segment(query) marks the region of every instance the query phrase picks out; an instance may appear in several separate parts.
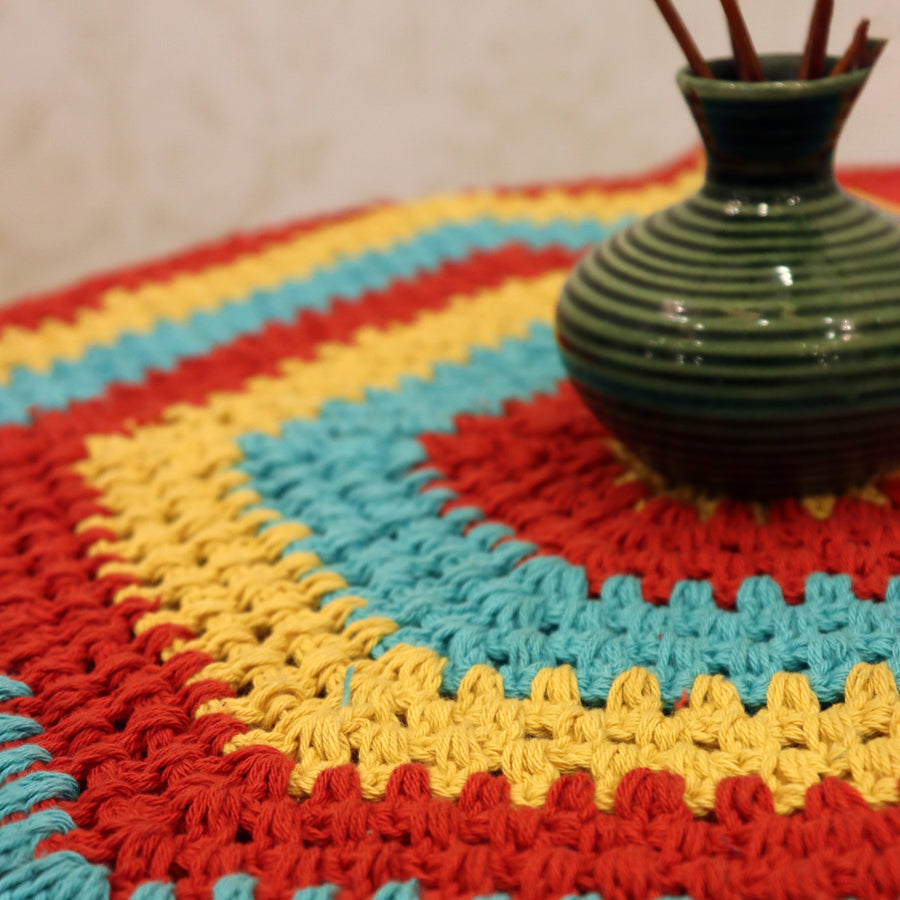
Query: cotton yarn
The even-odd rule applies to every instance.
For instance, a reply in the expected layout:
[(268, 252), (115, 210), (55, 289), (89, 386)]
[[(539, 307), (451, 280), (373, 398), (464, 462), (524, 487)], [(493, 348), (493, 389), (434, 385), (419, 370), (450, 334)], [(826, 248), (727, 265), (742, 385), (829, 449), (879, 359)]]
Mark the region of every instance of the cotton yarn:
[[(624, 224), (686, 196), (701, 180), (700, 160), (694, 155), (640, 179), (472, 192), (362, 208), (226, 241), (0, 309), (0, 898), (287, 900), (457, 898), (891, 898), (900, 894), (900, 477), (887, 474), (851, 495), (751, 504), (666, 488), (589, 415), (565, 380), (551, 328), (556, 297), (581, 251)], [(900, 202), (900, 170), (845, 173), (847, 185), (884, 206)]]

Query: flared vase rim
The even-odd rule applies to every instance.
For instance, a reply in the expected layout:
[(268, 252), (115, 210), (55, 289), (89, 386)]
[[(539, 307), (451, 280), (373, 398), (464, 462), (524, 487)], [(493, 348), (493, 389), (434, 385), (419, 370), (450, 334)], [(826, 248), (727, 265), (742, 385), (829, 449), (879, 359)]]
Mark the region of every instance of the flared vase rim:
[[(873, 65), (835, 76), (827, 75), (818, 79), (800, 80), (793, 78), (784, 78), (755, 82), (703, 77), (695, 74), (689, 67), (682, 68), (675, 77), (682, 92), (696, 96), (702, 99), (732, 100), (736, 102), (775, 101), (839, 95), (862, 87), (873, 70)], [(801, 54), (768, 54), (759, 56), (765, 72), (799, 70)], [(729, 57), (709, 59), (708, 63), (713, 72), (733, 67), (733, 59)], [(826, 61), (826, 72), (830, 72), (838, 61), (838, 57), (828, 57)], [(878, 50), (885, 43), (881, 41), (869, 41), (869, 48)]]

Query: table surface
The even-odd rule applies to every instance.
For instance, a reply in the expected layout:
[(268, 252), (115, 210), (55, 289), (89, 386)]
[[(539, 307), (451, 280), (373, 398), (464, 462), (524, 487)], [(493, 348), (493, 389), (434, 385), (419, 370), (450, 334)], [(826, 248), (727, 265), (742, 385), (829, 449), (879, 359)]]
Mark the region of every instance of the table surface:
[[(126, 898), (528, 897), (891, 897), (900, 892), (900, 580), (900, 477), (887, 476), (848, 496), (786, 500), (764, 507), (665, 490), (590, 416), (564, 378), (550, 326), (559, 289), (580, 252), (625, 223), (685, 196), (701, 181), (700, 159), (695, 155), (638, 179), (481, 191), (356, 209), (203, 247), (0, 309), (0, 897)], [(881, 204), (900, 203), (900, 169), (843, 173), (846, 185)]]

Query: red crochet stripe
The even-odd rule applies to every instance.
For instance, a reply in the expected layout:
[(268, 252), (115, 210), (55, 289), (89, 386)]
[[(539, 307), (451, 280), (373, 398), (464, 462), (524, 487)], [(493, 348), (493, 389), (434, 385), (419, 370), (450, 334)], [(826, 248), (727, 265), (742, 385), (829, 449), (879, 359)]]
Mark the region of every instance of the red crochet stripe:
[[(115, 269), (59, 290), (22, 298), (11, 305), (0, 307), (0, 334), (7, 327), (14, 326), (35, 329), (48, 317), (70, 322), (81, 308), (96, 308), (106, 291), (116, 287), (133, 290), (149, 282), (164, 282), (186, 272), (197, 272), (209, 267), (228, 263), (239, 257), (261, 252), (272, 245), (289, 241), (297, 235), (356, 217), (373, 209), (369, 206), (353, 208), (252, 233), (234, 235), (222, 240), (136, 266)], [(577, 194), (589, 189), (622, 190), (636, 190), (654, 183), (667, 183), (697, 163), (697, 152), (693, 151), (673, 163), (640, 177), (586, 180), (560, 185), (559, 190)], [(551, 185), (531, 185), (527, 187), (499, 189), (498, 194), (523, 193), (531, 197), (547, 191)]]
[[(105, 292), (116, 287), (133, 290), (149, 282), (164, 282), (182, 273), (200, 271), (211, 266), (225, 264), (241, 256), (258, 253), (272, 245), (285, 242), (300, 234), (356, 217), (371, 210), (374, 206), (362, 206), (251, 233), (237, 235), (137, 266), (112, 270), (60, 290), (22, 298), (13, 304), (0, 307), (0, 332), (13, 325), (33, 329), (48, 317), (71, 322), (80, 308), (97, 308)], [(637, 190), (655, 183), (667, 183), (698, 164), (699, 151), (693, 150), (671, 163), (637, 177), (602, 179), (588, 179), (561, 185), (539, 184), (497, 189), (500, 196), (515, 193), (533, 196), (555, 189), (576, 194), (592, 189), (615, 190)]]
[(842, 169), (838, 174), (840, 183), (850, 190), (859, 190), (895, 203), (900, 202), (900, 166), (883, 167), (873, 167)]
[(367, 207), (358, 207), (313, 218), (305, 219), (250, 234), (236, 234), (214, 243), (201, 245), (182, 252), (135, 266), (118, 268), (55, 291), (21, 298), (12, 305), (0, 307), (0, 333), (11, 325), (35, 330), (45, 319), (52, 318), (71, 323), (80, 309), (97, 307), (106, 291), (116, 287), (133, 290), (149, 282), (165, 282), (181, 274), (200, 271), (209, 267), (228, 263), (240, 257), (261, 252), (272, 245), (285, 242), (300, 234), (355, 217), (366, 211)]
[[(240, 234), (140, 265), (116, 269), (59, 290), (21, 298), (13, 304), (0, 307), (0, 333), (11, 325), (33, 329), (49, 318), (70, 322), (81, 308), (96, 308), (105, 292), (115, 287), (134, 289), (149, 282), (164, 282), (182, 273), (200, 271), (211, 266), (225, 264), (241, 256), (260, 252), (271, 245), (287, 241), (299, 234), (352, 218), (368, 211), (372, 207), (357, 207), (247, 234)], [(543, 183), (497, 189), (498, 194), (522, 193), (528, 196), (535, 196), (554, 189), (576, 194), (591, 190), (619, 191), (640, 189), (655, 184), (667, 184), (698, 165), (702, 158), (702, 152), (694, 148), (671, 163), (635, 177), (592, 178), (557, 184)], [(900, 171), (895, 168), (857, 168), (841, 171), (840, 180), (844, 185), (900, 203)]]
[(748, 576), (769, 575), (781, 586), (787, 603), (803, 602), (807, 577), (816, 572), (851, 575), (857, 597), (884, 599), (889, 579), (900, 574), (900, 478), (884, 479), (879, 487), (896, 502), (881, 507), (853, 498), (839, 498), (829, 519), (818, 521), (793, 499), (773, 504), (764, 527), (758, 523), (751, 508), (737, 501), (723, 501), (709, 520), (703, 522), (696, 506), (653, 494), (652, 489), (639, 481), (622, 481), (629, 471), (609, 446), (610, 433), (596, 421), (567, 381), (555, 395), (507, 403), (503, 415), (464, 415), (457, 418), (455, 433), (422, 435), (430, 464), (444, 474), (440, 483), (459, 495), (446, 508), (477, 505), (489, 518), (515, 528), (518, 538), (538, 544), (542, 553), (558, 555), (585, 568), (592, 591), (597, 595), (608, 576), (628, 574), (640, 577), (645, 600), (666, 604), (676, 583), (685, 579), (709, 580), (720, 607), (733, 608), (739, 587)]
[(396, 281), (386, 289), (370, 292), (355, 301), (335, 299), (326, 312), (305, 310), (291, 324), (271, 323), (259, 332), (242, 336), (201, 356), (187, 358), (170, 371), (151, 370), (142, 383), (113, 385), (99, 397), (73, 403), (66, 410), (35, 412), (33, 425), (0, 428), (0, 442), (5, 432), (36, 430), (55, 434), (82, 435), (118, 430), (127, 422), (141, 424), (154, 421), (168, 405), (179, 402), (202, 403), (212, 390), (239, 390), (249, 376), (277, 374), (282, 359), (291, 358), (312, 359), (317, 345), (325, 341), (351, 342), (356, 331), (367, 324), (382, 327), (413, 320), (421, 311), (442, 309), (454, 295), (467, 295), (497, 286), (507, 279), (535, 277), (554, 269), (564, 269), (574, 264), (576, 253), (553, 247), (536, 252), (517, 243), (489, 252), (475, 252), (464, 260), (446, 262), (438, 270), (426, 272), (409, 281)]
[[(550, 190), (561, 190), (574, 195), (593, 190), (611, 191), (632, 191), (655, 185), (670, 184), (686, 173), (703, 165), (704, 154), (701, 148), (692, 148), (671, 162), (645, 172), (639, 176), (626, 176), (607, 178), (592, 177), (557, 183), (541, 182), (530, 184), (497, 188), (498, 194), (523, 193), (529, 196), (537, 196)], [(895, 166), (841, 168), (838, 172), (838, 179), (843, 186), (849, 189), (862, 191), (895, 203), (900, 202), (900, 169)]]
[[(553, 785), (542, 809), (511, 807), (506, 778), (479, 773), (469, 778), (458, 804), (431, 797), (426, 770), (418, 766), (399, 766), (391, 776), (383, 802), (363, 801), (355, 768), (348, 766), (322, 773), (309, 800), (297, 803), (285, 794), (292, 761), (268, 748), (250, 748), (220, 757), (213, 752), (215, 725), (204, 735), (196, 726), (178, 748), (154, 754), (154, 768), (165, 775), (162, 797), (143, 791), (143, 776), (96, 780), (87, 793), (96, 804), (115, 803), (115, 819), (107, 813), (106, 830), (47, 840), (41, 850), (71, 849), (92, 860), (106, 856), (103, 840), (122, 818), (132, 819), (135, 835), (119, 849), (112, 877), (113, 900), (124, 899), (147, 876), (164, 880), (177, 872), (179, 900), (207, 900), (218, 877), (240, 871), (259, 877), (256, 900), (288, 900), (299, 887), (329, 882), (343, 887), (341, 898), (369, 898), (383, 883), (416, 878), (426, 898), (455, 898), (506, 891), (523, 900), (536, 900), (595, 891), (608, 900), (649, 900), (666, 894), (725, 900), (835, 900), (846, 897), (895, 899), (900, 888), (900, 809), (870, 810), (854, 789), (834, 778), (809, 788), (804, 812), (789, 816), (775, 815), (769, 790), (757, 776), (727, 779), (717, 789), (715, 813), (709, 820), (696, 820), (683, 801), (683, 779), (676, 775), (638, 770), (626, 774), (616, 791), (614, 815), (601, 812), (594, 806), (594, 784), (586, 774), (564, 777)], [(169, 721), (180, 727), (180, 710)]]
[(503, 186), (496, 189), (497, 193), (503, 197), (515, 193), (534, 197), (552, 190), (563, 191), (570, 194), (577, 195), (590, 191), (605, 191), (610, 192), (635, 191), (656, 185), (670, 184), (685, 173), (697, 169), (701, 164), (704, 155), (700, 148), (692, 148), (672, 161), (637, 175), (627, 175), (615, 177), (591, 177), (554, 183), (540, 182), (514, 186)]

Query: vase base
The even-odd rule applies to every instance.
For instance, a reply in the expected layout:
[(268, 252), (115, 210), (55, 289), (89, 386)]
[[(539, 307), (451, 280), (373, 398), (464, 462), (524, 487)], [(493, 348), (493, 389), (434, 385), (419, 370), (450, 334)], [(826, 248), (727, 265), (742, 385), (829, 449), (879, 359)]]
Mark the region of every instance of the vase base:
[(710, 494), (724, 494), (741, 500), (764, 501), (791, 496), (841, 495), (900, 466), (900, 408), (850, 411), (829, 416), (775, 420), (753, 423), (638, 407), (598, 393), (574, 381), (577, 390), (592, 411), (628, 449), (672, 487), (688, 485)]

